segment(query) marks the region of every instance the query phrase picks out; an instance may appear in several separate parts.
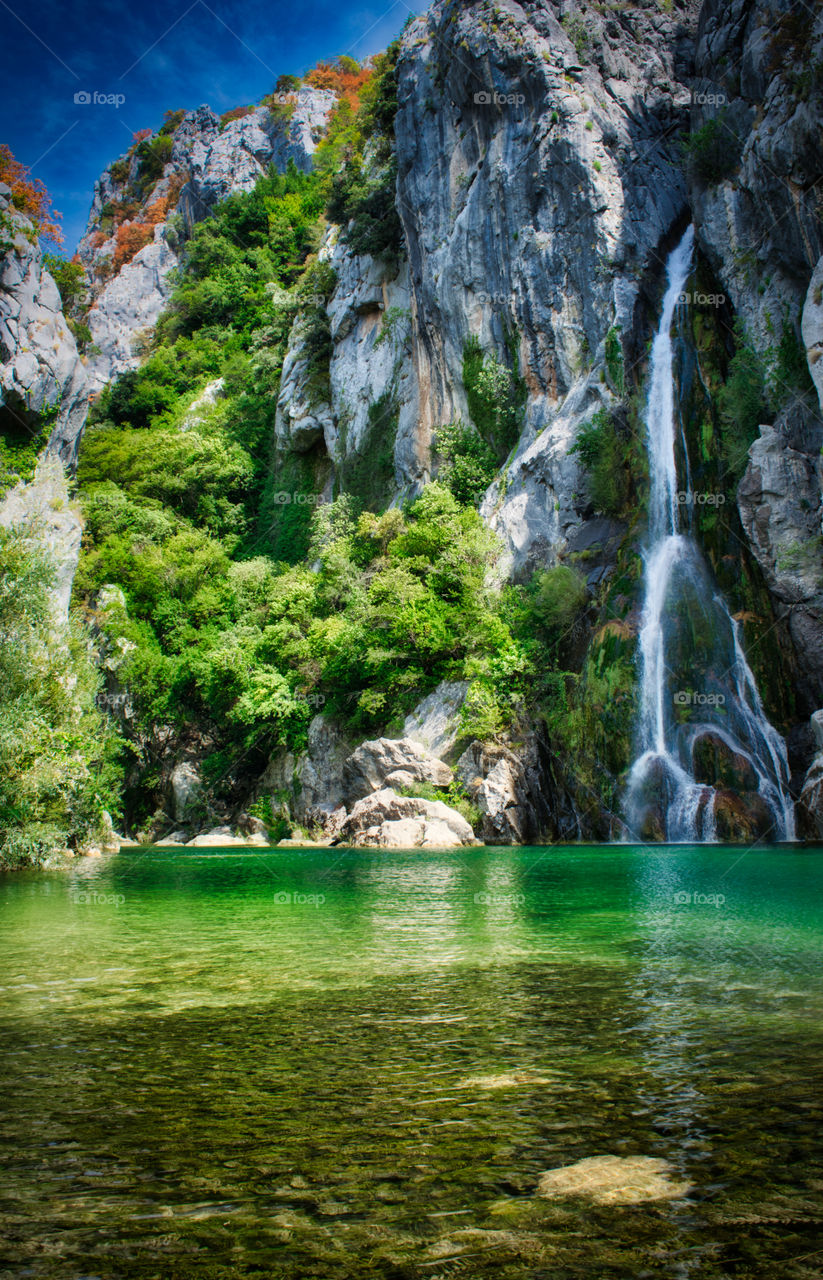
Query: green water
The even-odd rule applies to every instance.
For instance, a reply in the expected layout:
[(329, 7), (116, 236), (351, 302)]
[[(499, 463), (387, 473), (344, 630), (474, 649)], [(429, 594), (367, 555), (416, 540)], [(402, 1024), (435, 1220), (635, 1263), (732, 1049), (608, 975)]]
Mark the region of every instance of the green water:
[[(823, 851), (625, 847), (431, 852), (130, 851), (81, 872), (15, 875), (0, 879), (2, 942), (0, 950), (3, 1180), (0, 1186), (0, 1276), (83, 1280), (208, 1278), (481, 1277), (491, 1280), (635, 1277), (820, 1277), (823, 1271)], [(693, 1189), (684, 1199), (618, 1207), (535, 1195), (540, 1172), (600, 1154), (663, 1156)]]

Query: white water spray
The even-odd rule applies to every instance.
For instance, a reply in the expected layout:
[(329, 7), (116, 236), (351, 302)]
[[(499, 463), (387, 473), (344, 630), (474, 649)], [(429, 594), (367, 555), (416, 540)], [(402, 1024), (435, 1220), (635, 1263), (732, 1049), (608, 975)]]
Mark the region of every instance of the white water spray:
[(695, 780), (695, 750), (722, 751), (735, 770), (739, 804), (768, 818), (779, 840), (794, 839), (794, 814), (787, 786), (788, 770), (784, 743), (767, 719), (739, 638), (739, 628), (718, 592), (693, 536), (680, 528), (681, 501), (690, 511), (692, 495), (687, 476), (684, 489), (678, 490), (672, 324), (678, 302), (690, 274), (694, 234), (691, 226), (667, 261), (667, 283), (659, 326), (652, 348), (646, 423), (650, 472), (649, 545), (645, 559), (645, 593), (639, 640), (641, 673), (637, 755), (628, 780), (627, 815), (631, 831), (642, 834), (650, 814), (656, 815), (662, 836), (668, 841), (709, 842), (716, 839), (717, 782)]

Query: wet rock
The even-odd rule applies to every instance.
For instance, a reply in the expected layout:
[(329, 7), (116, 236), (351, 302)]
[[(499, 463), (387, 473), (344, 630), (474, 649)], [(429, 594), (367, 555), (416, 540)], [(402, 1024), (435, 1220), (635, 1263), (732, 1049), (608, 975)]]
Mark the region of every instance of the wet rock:
[(774, 821), (768, 806), (758, 792), (750, 791), (740, 794), (733, 791), (721, 789), (715, 794), (714, 809), (717, 836), (720, 840), (738, 843), (751, 842), (768, 836), (774, 829)]
[(757, 790), (758, 778), (750, 760), (745, 754), (734, 751), (719, 734), (705, 732), (696, 739), (693, 746), (693, 774), (695, 781), (717, 788), (740, 792)]

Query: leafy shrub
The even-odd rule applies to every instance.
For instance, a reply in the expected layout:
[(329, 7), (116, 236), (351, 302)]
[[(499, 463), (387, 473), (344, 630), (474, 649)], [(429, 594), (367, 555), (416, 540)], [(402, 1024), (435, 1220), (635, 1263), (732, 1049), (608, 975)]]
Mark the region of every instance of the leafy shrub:
[(569, 566), (559, 565), (551, 569), (539, 572), (534, 576), (533, 585), (532, 611), (534, 617), (547, 633), (552, 643), (557, 644), (572, 626), (585, 606), (587, 598), (586, 584), (581, 574)]
[[(517, 442), (522, 428), (527, 387), (518, 373), (514, 373), (492, 356), (485, 356), (477, 338), (472, 335), (464, 345), (462, 374), (470, 415), (482, 438), (493, 451), (498, 461), (502, 461)], [(510, 355), (514, 360), (515, 354), (510, 345)]]
[(103, 809), (118, 814), (119, 773), (116, 742), (95, 703), (101, 680), (92, 663), (87, 639), (76, 627), (57, 639), (48, 592), (54, 581), (54, 568), (38, 537), (29, 531), (0, 529), (0, 628), (5, 642), (0, 648), (0, 866), (37, 862), (54, 847), (92, 841), (101, 825)]
[(691, 135), (685, 144), (688, 165), (691, 175), (704, 185), (714, 185), (732, 175), (739, 165), (742, 149), (741, 141), (726, 122), (727, 112), (722, 110)]
[(438, 479), (462, 504), (477, 505), (497, 473), (497, 463), (493, 450), (477, 432), (458, 421), (438, 427), (435, 440), (436, 449), (443, 461), (438, 473)]
[(746, 340), (742, 325), (739, 321), (735, 328), (736, 350), (730, 361), (725, 382), (718, 390), (717, 400), (721, 426), (723, 460), (733, 482), (737, 480), (745, 467), (749, 447), (757, 437), (759, 425), (768, 411), (763, 363)]
[(595, 510), (608, 515), (617, 515), (622, 509), (627, 497), (627, 477), (624, 464), (623, 449), (610, 414), (605, 409), (601, 409), (579, 429), (576, 441), (570, 452), (578, 455), (588, 474), (588, 484), (590, 497)]

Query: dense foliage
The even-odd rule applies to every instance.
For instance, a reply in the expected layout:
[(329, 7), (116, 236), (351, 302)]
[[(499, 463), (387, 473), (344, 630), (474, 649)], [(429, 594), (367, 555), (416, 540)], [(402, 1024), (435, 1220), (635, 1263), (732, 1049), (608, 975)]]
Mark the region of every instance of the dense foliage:
[(49, 591), (55, 573), (38, 539), (22, 531), (10, 532), (0, 527), (0, 686), (0, 865), (12, 866), (38, 861), (54, 847), (92, 843), (101, 830), (103, 810), (116, 815), (119, 805), (120, 780), (115, 739), (96, 703), (101, 677), (92, 662), (87, 641), (79, 629), (58, 627), (52, 615)]

